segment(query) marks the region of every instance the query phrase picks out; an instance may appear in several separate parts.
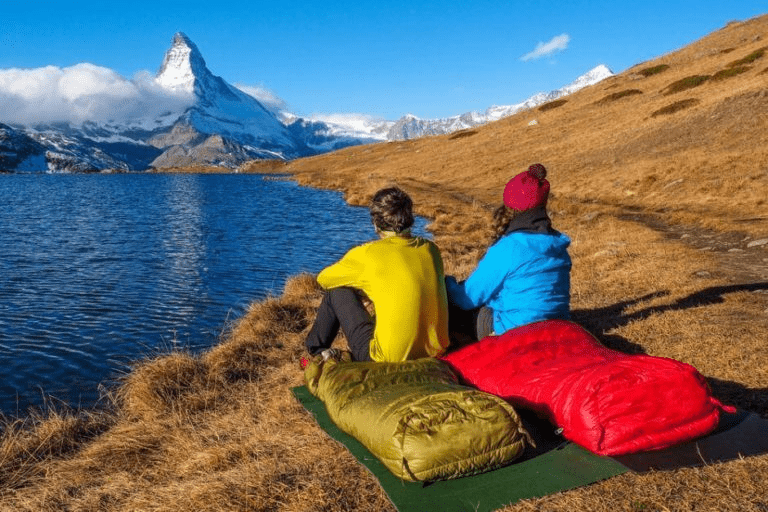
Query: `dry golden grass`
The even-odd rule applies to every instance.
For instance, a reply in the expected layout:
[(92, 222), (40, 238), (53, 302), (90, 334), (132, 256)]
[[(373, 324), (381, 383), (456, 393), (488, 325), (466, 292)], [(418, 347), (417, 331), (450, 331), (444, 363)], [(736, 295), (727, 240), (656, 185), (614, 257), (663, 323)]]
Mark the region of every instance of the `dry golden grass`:
[[(396, 182), (413, 196), (419, 214), (429, 217), (449, 273), (466, 277), (486, 246), (489, 216), (507, 179), (536, 161), (548, 167), (553, 190), (550, 208), (555, 226), (571, 236), (574, 263), (572, 297), (573, 317), (613, 349), (671, 357), (693, 364), (706, 376), (715, 394), (723, 401), (768, 417), (768, 248), (768, 161), (768, 58), (764, 54), (768, 16), (730, 25), (684, 48), (637, 66), (546, 108), (533, 109), (489, 125), (438, 137), (357, 147), (289, 163), (255, 162), (240, 171), (290, 174), (302, 184), (344, 191), (348, 203), (365, 204), (376, 189)], [(0, 510), (196, 510), (302, 511), (393, 510), (377, 482), (342, 448), (326, 436), (291, 396), (289, 388), (303, 383), (297, 362), (321, 295), (311, 275), (292, 278), (281, 295), (256, 303), (232, 325), (220, 344), (203, 354), (171, 353), (139, 363), (114, 392), (103, 412), (54, 412), (6, 424), (0, 445)], [(508, 506), (505, 511), (725, 510), (768, 511), (768, 455), (708, 466), (645, 474), (627, 474), (590, 486)], [(667, 95), (670, 86), (693, 76), (713, 77), (725, 70), (722, 81), (710, 78), (691, 88)]]

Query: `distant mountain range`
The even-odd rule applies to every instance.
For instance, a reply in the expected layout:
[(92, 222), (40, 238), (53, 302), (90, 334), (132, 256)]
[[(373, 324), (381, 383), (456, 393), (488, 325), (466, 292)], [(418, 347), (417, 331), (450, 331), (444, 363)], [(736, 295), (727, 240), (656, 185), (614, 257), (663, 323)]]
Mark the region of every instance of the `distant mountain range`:
[(292, 159), (336, 150), (347, 146), (444, 134), (490, 122), (561, 97), (613, 75), (606, 66), (598, 66), (565, 87), (548, 93), (540, 93), (516, 105), (490, 107), (485, 113), (471, 112), (444, 119), (423, 120), (409, 114), (396, 121), (364, 121), (341, 118), (305, 119), (284, 111), (272, 112), (256, 99), (211, 73), (195, 44), (184, 33), (176, 33), (153, 83), (164, 93), (183, 99), (184, 109), (126, 121), (38, 124), (33, 126), (0, 123), (0, 170), (16, 172), (96, 172), (108, 170), (144, 170), (150, 168), (166, 168), (199, 164), (235, 168), (244, 162), (256, 159)]

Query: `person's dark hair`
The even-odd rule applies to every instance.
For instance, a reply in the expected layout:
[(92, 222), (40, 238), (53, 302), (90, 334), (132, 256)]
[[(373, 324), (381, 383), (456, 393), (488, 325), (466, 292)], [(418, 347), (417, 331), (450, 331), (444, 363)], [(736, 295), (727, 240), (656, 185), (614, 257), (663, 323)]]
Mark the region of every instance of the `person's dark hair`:
[(506, 233), (510, 223), (520, 212), (506, 206), (507, 205), (502, 204), (492, 213), (491, 234), (491, 245), (497, 241)]
[(411, 199), (404, 191), (397, 187), (389, 187), (378, 191), (372, 198), (369, 209), (372, 221), (375, 227), (382, 231), (392, 231), (399, 233), (406, 230), (412, 226), (414, 222), (412, 210), (413, 205)]

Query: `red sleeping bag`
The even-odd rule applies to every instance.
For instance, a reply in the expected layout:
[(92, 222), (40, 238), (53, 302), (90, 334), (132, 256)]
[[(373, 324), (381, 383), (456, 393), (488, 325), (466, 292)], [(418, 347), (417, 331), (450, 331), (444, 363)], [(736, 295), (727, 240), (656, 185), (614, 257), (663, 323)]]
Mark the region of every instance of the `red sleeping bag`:
[(733, 408), (723, 406), (711, 393), (702, 375), (692, 366), (672, 359), (643, 355), (629, 355), (604, 347), (587, 331), (571, 321), (548, 320), (513, 329), (500, 336), (491, 336), (449, 354), (444, 357), (466, 381), (484, 391), (503, 397), (514, 406), (531, 409), (544, 416), (563, 430), (564, 437), (599, 455), (618, 455), (665, 448), (710, 433), (718, 424), (721, 409), (734, 412)]

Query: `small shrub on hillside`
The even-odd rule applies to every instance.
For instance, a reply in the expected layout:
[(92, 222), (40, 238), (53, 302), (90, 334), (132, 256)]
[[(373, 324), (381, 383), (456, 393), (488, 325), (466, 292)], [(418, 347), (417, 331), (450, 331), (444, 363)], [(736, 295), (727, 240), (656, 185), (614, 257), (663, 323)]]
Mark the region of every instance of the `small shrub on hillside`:
[(561, 106), (565, 104), (568, 100), (564, 99), (561, 99), (553, 101), (544, 104), (538, 107), (538, 110), (543, 112), (549, 110), (560, 107)]
[(691, 107), (696, 105), (701, 102), (697, 99), (685, 99), (666, 106), (652, 113), (650, 117), (656, 117), (660, 115), (665, 115), (672, 114), (677, 112)]
[(749, 66), (740, 66), (726, 69), (719, 71), (712, 76), (711, 80), (715, 81), (722, 80), (741, 74), (753, 68)]
[(622, 98), (639, 94), (642, 94), (642, 91), (635, 89), (631, 89), (627, 90), (621, 91), (606, 96), (597, 102), (597, 104), (606, 104), (618, 100)]
[(666, 64), (662, 64), (660, 65), (654, 66), (638, 71), (638, 75), (639, 74), (645, 77), (649, 77), (660, 73), (667, 70), (670, 66)]
[(727, 67), (738, 67), (752, 63), (756, 60), (763, 57), (768, 47), (763, 47), (751, 53), (745, 57), (741, 59), (731, 62)]
[(697, 87), (704, 83), (712, 77), (709, 75), (696, 75), (687, 77), (672, 83), (664, 90), (664, 94), (668, 95)]
[(727, 48), (720, 51), (721, 54), (727, 54), (732, 52), (736, 49), (734, 48)]
[(449, 139), (452, 140), (471, 136), (476, 134), (478, 132), (475, 130), (463, 130), (455, 133), (450, 136)]
[(127, 376), (118, 390), (116, 398), (125, 410), (138, 417), (153, 417), (159, 414), (164, 414), (174, 410), (197, 411), (203, 410), (206, 405), (199, 400), (206, 395), (201, 392), (207, 385), (205, 365), (194, 355), (180, 352), (175, 352), (140, 362)]

